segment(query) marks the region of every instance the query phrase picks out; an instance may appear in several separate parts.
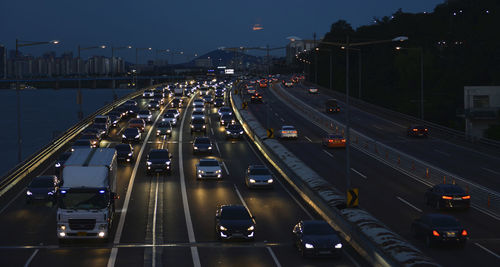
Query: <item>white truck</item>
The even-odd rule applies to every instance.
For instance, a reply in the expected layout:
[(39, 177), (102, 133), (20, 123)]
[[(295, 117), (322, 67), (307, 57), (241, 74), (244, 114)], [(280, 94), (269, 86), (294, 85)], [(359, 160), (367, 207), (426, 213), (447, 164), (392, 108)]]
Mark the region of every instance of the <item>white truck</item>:
[(117, 167), (116, 150), (112, 148), (95, 148), (87, 149), (75, 150), (65, 163), (62, 172), (62, 179), (63, 183), (59, 190), (58, 196), (57, 225), (57, 236), (60, 242), (68, 239), (99, 239), (108, 241), (115, 211), (115, 206), (114, 202), (117, 197), (116, 193), (116, 179)]

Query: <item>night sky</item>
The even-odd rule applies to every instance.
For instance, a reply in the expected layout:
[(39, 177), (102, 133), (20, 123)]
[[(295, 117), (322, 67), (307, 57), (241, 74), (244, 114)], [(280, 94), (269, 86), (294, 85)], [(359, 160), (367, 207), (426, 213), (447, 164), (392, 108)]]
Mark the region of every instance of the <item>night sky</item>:
[[(297, 36), (304, 39), (311, 39), (314, 31), (320, 39), (329, 29), (331, 24), (340, 19), (348, 21), (354, 28), (372, 23), (374, 17), (389, 16), (401, 7), (404, 12), (432, 12), (435, 6), (445, 0), (351, 0), (347, 1), (327, 0), (256, 0), (252, 1), (232, 0), (202, 0), (164, 1), (146, 0), (142, 1), (120, 0), (21, 0), (11, 1), (5, 0), (0, 5), (0, 20), (1, 30), (0, 43), (11, 49), (15, 49), (15, 39), (34, 41), (60, 40), (61, 44), (56, 47), (47, 46), (23, 48), (24, 53), (38, 55), (45, 51), (54, 50), (59, 55), (66, 51), (73, 51), (76, 56), (77, 46), (112, 45), (116, 46), (131, 45), (135, 47), (153, 47), (153, 49), (170, 49), (176, 51), (183, 51), (191, 57), (196, 53), (200, 55), (220, 47), (251, 46), (264, 46), (268, 44), (273, 47), (286, 45), (288, 36)], [(135, 50), (129, 51), (120, 50), (116, 54), (132, 62), (135, 58)], [(82, 58), (97, 54), (111, 56), (110, 48), (102, 51), (85, 51)], [(139, 60), (153, 59), (157, 53), (143, 51)], [(263, 29), (256, 31), (251, 29), (256, 24), (262, 25)], [(177, 56), (175, 62), (185, 61), (186, 57)], [(159, 56), (169, 59), (169, 56)]]

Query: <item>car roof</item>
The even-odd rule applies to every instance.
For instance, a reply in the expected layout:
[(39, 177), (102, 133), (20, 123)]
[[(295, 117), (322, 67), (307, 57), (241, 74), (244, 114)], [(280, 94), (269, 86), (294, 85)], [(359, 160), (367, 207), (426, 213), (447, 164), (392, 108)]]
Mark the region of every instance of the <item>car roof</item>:
[(37, 176), (32, 179), (35, 180), (50, 180), (48, 179), (52, 180), (56, 178), (56, 176), (54, 175), (40, 175), (42, 176)]
[(247, 210), (245, 206), (236, 204), (230, 204), (226, 205), (221, 205), (220, 208), (222, 209), (239, 210)]
[(129, 144), (118, 144), (114, 147), (116, 148), (117, 147), (127, 147), (131, 148), (131, 145)]
[(199, 162), (206, 161), (213, 161), (211, 162), (216, 161), (218, 162), (217, 159), (209, 158), (203, 158), (199, 160), (201, 161)]
[(433, 213), (430, 213), (422, 215), (422, 217), (427, 217), (432, 219), (435, 218), (451, 218), (456, 220), (456, 218), (450, 215), (446, 214)]

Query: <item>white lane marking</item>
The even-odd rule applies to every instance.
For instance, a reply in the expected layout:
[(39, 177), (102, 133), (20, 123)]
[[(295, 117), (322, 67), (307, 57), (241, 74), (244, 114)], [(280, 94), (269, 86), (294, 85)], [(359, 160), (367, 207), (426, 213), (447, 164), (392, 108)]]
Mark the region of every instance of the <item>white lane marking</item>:
[(327, 151), (323, 149), (323, 153), (324, 152), (328, 155), (333, 158), (333, 155)]
[(29, 257), (24, 266), (24, 267), (28, 267), (29, 266), (31, 262), (34, 258), (38, 252), (39, 250), (40, 249), (36, 249), (33, 254)]
[(360, 176), (365, 179), (367, 179), (367, 176), (361, 173), (353, 168), (350, 168), (351, 170)]
[(398, 199), (409, 206), (420, 212), (422, 212), (422, 210), (418, 208), (402, 198), (398, 196), (396, 198)]
[(219, 155), (221, 155), (221, 153), (217, 142), (215, 142), (216, 149), (218, 150)]
[(274, 261), (276, 266), (279, 267), (281, 267), (281, 265), (272, 249), (270, 248), (272, 247), (267, 247), (267, 249)]
[(500, 255), (497, 254), (483, 246), (478, 243), (475, 242), (474, 244), (487, 252), (496, 257), (500, 259)]
[(372, 127), (380, 130), (382, 130), (384, 129), (376, 125), (372, 125)]
[(443, 155), (450, 157), (451, 155), (445, 152), (435, 149), (434, 150), (434, 151)]
[(491, 172), (495, 174), (500, 175), (500, 172), (495, 171), (484, 167), (482, 169), (486, 170), (487, 171)]
[(152, 266), (155, 267), (156, 265), (156, 228), (157, 212), (158, 196), (159, 178), (159, 174), (157, 174), (156, 177), (156, 184), (155, 197), (155, 201), (153, 215), (153, 226), (152, 233), (153, 237), (152, 246), (153, 244), (152, 253)]
[(274, 114), (278, 117), (279, 117), (278, 113), (275, 112)]
[(229, 174), (229, 172), (227, 167), (224, 161), (223, 160), (222, 164), (227, 174), (228, 176)]
[[(119, 244), (124, 226), (124, 223), (127, 212), (132, 190), (140, 161), (141, 158), (147, 145), (143, 143), (136, 160), (127, 189), (125, 200), (122, 208), (121, 213), (120, 219), (118, 224), (113, 243), (115, 244)], [(118, 247), (113, 247), (110, 254), (108, 261), (107, 267), (114, 267), (118, 251)], [(146, 144), (150, 136), (154, 127), (151, 126), (146, 136), (145, 140)], [(157, 121), (159, 120), (160, 116), (158, 115), (153, 124), (153, 126), (156, 125)]]
[[(188, 233), (189, 243), (195, 243), (196, 241), (194, 233), (193, 225), (192, 221), (188, 202), (186, 185), (183, 166), (182, 139), (182, 131), (185, 119), (187, 112), (184, 112), (180, 127), (179, 140), (179, 170), (181, 186), (181, 190), (183, 206)], [(192, 257), (194, 267), (201, 267), (201, 265), (198, 252), (198, 248), (195, 246), (190, 246)]]
[(312, 142), (312, 140), (306, 136), (303, 137), (305, 138), (310, 142)]
[(233, 183), (235, 191), (237, 194), (240, 200), (245, 207), (246, 209), (250, 211), (250, 210), (243, 198), (238, 189), (235, 183), (234, 185)]
[(212, 135), (215, 135), (213, 129), (214, 128), (210, 128)]

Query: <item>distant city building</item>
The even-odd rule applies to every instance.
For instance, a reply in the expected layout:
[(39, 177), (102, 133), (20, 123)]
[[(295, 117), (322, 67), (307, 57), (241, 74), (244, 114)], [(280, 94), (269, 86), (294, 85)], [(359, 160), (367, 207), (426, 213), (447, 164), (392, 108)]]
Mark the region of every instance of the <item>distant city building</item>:
[(207, 58), (205, 59), (196, 59), (195, 62), (195, 67), (210, 68), (213, 66), (211, 58)]
[(305, 50), (309, 50), (313, 49), (318, 46), (320, 40), (304, 40), (296, 38), (292, 38), (291, 40), (290, 38), (290, 42), (286, 47), (286, 63), (289, 64), (295, 62), (295, 58), (296, 54)]
[(489, 128), (490, 125), (494, 124), (498, 124), (498, 119), (500, 107), (500, 86), (464, 86), (464, 110), (466, 130), (466, 136), (483, 137), (484, 131)]

